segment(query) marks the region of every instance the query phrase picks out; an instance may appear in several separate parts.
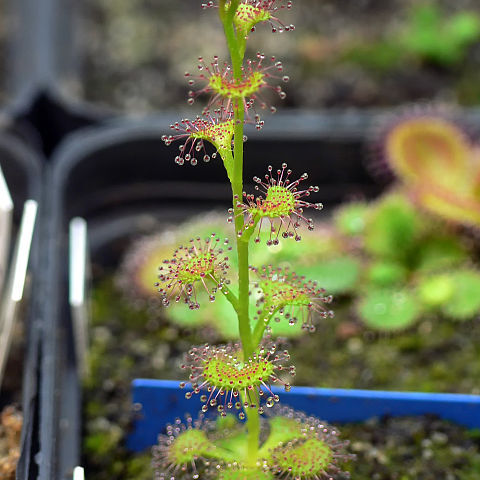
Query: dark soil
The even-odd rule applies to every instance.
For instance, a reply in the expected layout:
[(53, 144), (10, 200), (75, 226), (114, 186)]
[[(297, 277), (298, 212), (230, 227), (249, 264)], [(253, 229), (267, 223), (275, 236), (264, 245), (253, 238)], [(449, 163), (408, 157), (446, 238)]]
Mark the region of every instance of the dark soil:
[[(197, 332), (169, 324), (161, 315), (136, 309), (124, 300), (113, 284), (112, 277), (107, 275), (97, 281), (94, 289), (90, 360), (91, 374), (85, 386), (85, 415), (84, 462), (89, 477), (96, 480), (135, 479), (151, 478), (149, 455), (132, 457), (123, 446), (131, 421), (130, 381), (137, 377), (176, 379), (183, 378), (180, 366), (184, 354), (192, 344), (222, 342), (215, 330), (203, 329)], [(351, 316), (349, 304), (339, 298), (334, 319), (324, 321), (316, 333), (291, 340), (290, 352), (297, 369), (296, 385), (399, 390), (479, 393), (480, 377), (480, 319), (458, 324), (435, 318), (425, 318), (420, 324), (405, 332), (385, 335), (367, 330)], [(474, 479), (479, 467), (479, 447), (471, 433), (445, 423), (429, 419), (397, 420), (348, 428), (345, 437), (351, 439), (353, 449), (360, 457), (353, 467), (356, 479)], [(436, 441), (446, 435), (447, 442)]]
[(358, 425), (352, 424), (344, 425), (341, 429), (343, 435), (351, 440), (351, 450), (357, 455), (357, 459), (349, 468), (353, 480), (474, 480), (480, 477), (480, 430), (468, 430), (430, 416), (415, 417), (374, 419)]

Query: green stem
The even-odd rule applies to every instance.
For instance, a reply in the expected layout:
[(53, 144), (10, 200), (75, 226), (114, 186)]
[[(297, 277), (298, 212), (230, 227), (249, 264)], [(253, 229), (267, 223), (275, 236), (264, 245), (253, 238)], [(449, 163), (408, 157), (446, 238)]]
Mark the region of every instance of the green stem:
[[(238, 297), (238, 310), (237, 308), (240, 335), (242, 342), (244, 353), (246, 359), (252, 355), (254, 346), (252, 345), (249, 312), (249, 243), (241, 238), (237, 237), (236, 240), (238, 260), (238, 280), (239, 284)], [(244, 224), (243, 216), (241, 211), (237, 206), (238, 200), (242, 198), (243, 186), (243, 124), (244, 114), (243, 105), (239, 105), (237, 101), (234, 107), (235, 113), (234, 161), (233, 178), (232, 186), (235, 227), (237, 233), (243, 230)]]
[(245, 411), (247, 415), (247, 428), (248, 432), (247, 447), (247, 453), (246, 464), (250, 467), (255, 467), (258, 459), (260, 428), (260, 417), (258, 410), (260, 398), (257, 392), (249, 394), (249, 399), (242, 394), (243, 402), (250, 400), (255, 404), (256, 408), (246, 408)]
[[(249, 315), (249, 241), (251, 234), (244, 238), (236, 236), (236, 240), (238, 259), (238, 297), (237, 310), (240, 336), (243, 348), (244, 358), (248, 359), (252, 354), (256, 346), (252, 342), (252, 334)], [(235, 127), (234, 128), (234, 157), (232, 173), (230, 178), (232, 187), (234, 216), (236, 233), (243, 231), (244, 223), (242, 212), (237, 206), (238, 202), (242, 200), (243, 194), (243, 144), (245, 112), (243, 99), (233, 101)], [(234, 78), (237, 82), (242, 79), (242, 67), (245, 48), (244, 39), (238, 40), (234, 27), (233, 20), (240, 0), (231, 0), (229, 8), (225, 11), (225, 2), (220, 3), (221, 8), (220, 17), (222, 21), (231, 58)], [(258, 408), (258, 397), (256, 400), (257, 408), (248, 409), (247, 416), (248, 443), (247, 448), (248, 454), (247, 463), (251, 466), (255, 466), (258, 456), (260, 428), (260, 422)]]
[(265, 305), (262, 310), (254, 330), (252, 339), (253, 345), (258, 346), (262, 339), (266, 328), (269, 324), (274, 315), (279, 311), (279, 307), (272, 310), (270, 305)]
[(231, 183), (233, 183), (233, 171), (234, 161), (233, 156), (231, 150), (222, 150), (222, 152), (219, 152), (222, 158), (225, 168), (227, 172), (227, 175)]
[(225, 297), (230, 303), (235, 310), (236, 312), (238, 308), (238, 299), (236, 295), (225, 285), (222, 286), (222, 291)]

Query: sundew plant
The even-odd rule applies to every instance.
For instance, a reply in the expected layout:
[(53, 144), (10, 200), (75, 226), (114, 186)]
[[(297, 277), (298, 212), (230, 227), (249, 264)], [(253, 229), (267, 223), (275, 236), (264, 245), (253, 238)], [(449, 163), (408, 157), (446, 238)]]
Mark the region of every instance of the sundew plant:
[[(291, 324), (301, 321), (306, 332), (313, 332), (318, 317), (327, 318), (333, 315), (329, 307), (332, 299), (316, 282), (297, 275), (291, 271), (270, 265), (249, 265), (249, 248), (263, 248), (283, 242), (301, 242), (301, 228), (314, 229), (313, 220), (306, 215), (306, 210), (321, 210), (322, 204), (308, 201), (320, 189), (307, 184), (307, 173), (295, 174), (284, 162), (253, 178), (257, 195), (243, 191), (244, 125), (249, 122), (261, 130), (263, 123), (258, 113), (262, 109), (274, 110), (267, 100), (269, 89), (282, 98), (286, 96), (279, 83), (287, 81), (281, 62), (262, 53), (251, 59), (245, 59), (247, 39), (259, 24), (269, 24), (273, 32), (294, 31), (294, 26), (283, 23), (281, 18), (292, 7), (292, 3), (279, 0), (220, 0), (202, 4), (203, 9), (217, 13), (223, 26), (230, 56), (229, 61), (199, 59), (197, 74), (185, 74), (191, 89), (188, 96), (191, 105), (199, 95), (209, 95), (208, 107), (193, 120), (183, 120), (172, 125), (173, 133), (162, 137), (166, 145), (181, 140), (176, 163), (196, 165), (199, 159), (208, 162), (213, 158), (223, 162), (232, 190), (232, 204), (227, 220), (235, 225), (236, 238), (231, 243), (213, 233), (207, 238), (195, 238), (180, 247), (160, 267), (158, 287), (164, 306), (183, 301), (193, 310), (200, 308), (196, 290), (206, 289), (210, 301), (229, 301), (238, 320), (240, 339), (231, 344), (194, 346), (187, 354), (183, 367), (189, 374), (188, 381), (180, 383), (188, 398), (199, 395), (203, 406), (196, 419), (189, 416), (168, 426), (154, 449), (154, 466), (157, 479), (194, 478), (264, 480), (277, 478), (303, 480), (345, 478), (340, 464), (350, 458), (336, 429), (317, 419), (277, 405), (280, 399), (272, 385), (281, 384), (287, 392), (291, 388), (288, 380), (296, 372), (282, 343), (271, 339), (269, 323), (278, 318)], [(238, 283), (228, 280), (229, 254), (235, 248), (238, 259)], [(252, 316), (249, 297), (254, 289), (261, 293)], [(209, 155), (205, 147), (206, 142), (214, 147), (215, 153)], [(217, 410), (216, 420), (208, 413)]]

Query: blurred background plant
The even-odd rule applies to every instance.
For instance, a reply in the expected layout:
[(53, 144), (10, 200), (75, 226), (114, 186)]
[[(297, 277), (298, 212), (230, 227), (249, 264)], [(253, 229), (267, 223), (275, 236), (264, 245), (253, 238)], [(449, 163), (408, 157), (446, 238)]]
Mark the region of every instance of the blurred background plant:
[[(269, 28), (259, 29), (249, 42), (250, 54), (261, 48), (283, 59), (294, 81), (287, 87), (287, 106), (302, 108), (388, 106), (425, 99), (457, 102), (464, 105), (476, 105), (480, 100), (480, 5), (474, 0), (454, 2), (443, 0), (430, 1), (368, 0), (353, 2), (346, 0), (303, 0), (294, 5), (291, 13), (292, 23), (302, 24), (302, 30), (292, 35), (270, 35)], [(84, 48), (84, 79), (74, 89), (81, 98), (129, 112), (145, 112), (184, 106), (185, 84), (178, 80), (196, 59), (192, 50), (184, 46), (198, 42), (197, 29), (215, 36), (205, 47), (205, 59), (217, 54), (222, 58), (226, 55), (215, 20), (204, 13), (197, 14), (188, 2), (170, 2), (166, 0), (88, 0), (84, 6), (82, 43)]]
[[(480, 271), (475, 259), (477, 243), (469, 232), (480, 225), (480, 163), (475, 143), (461, 126), (438, 111), (418, 108), (413, 111), (387, 117), (376, 133), (373, 164), (397, 176), (397, 182), (380, 198), (369, 203), (362, 201), (348, 203), (339, 207), (328, 222), (321, 222), (316, 230), (303, 235), (302, 248), (298, 249), (293, 241), (254, 251), (251, 262), (258, 265), (274, 264), (284, 268), (295, 268), (298, 274), (316, 278), (321, 286), (331, 293), (349, 298), (354, 312), (369, 328), (381, 331), (405, 330), (423, 316), (433, 314), (456, 321), (471, 319), (480, 313)], [(157, 316), (160, 307), (157, 294), (152, 288), (158, 276), (156, 266), (165, 251), (193, 236), (208, 236), (213, 230), (228, 238), (234, 234), (232, 226), (225, 222), (222, 215), (213, 212), (134, 243), (126, 255), (117, 277), (117, 284), (134, 305), (147, 308)], [(192, 312), (187, 305), (167, 311), (165, 315), (173, 322), (183, 327), (210, 327), (224, 338), (235, 338), (238, 334), (236, 325), (225, 322), (231, 313), (229, 304), (205, 302), (206, 308)], [(296, 336), (302, 326), (279, 322), (273, 324), (273, 335)], [(251, 306), (253, 312), (258, 298), (252, 285)], [(236, 273), (236, 260), (234, 252), (231, 256), (231, 275)]]

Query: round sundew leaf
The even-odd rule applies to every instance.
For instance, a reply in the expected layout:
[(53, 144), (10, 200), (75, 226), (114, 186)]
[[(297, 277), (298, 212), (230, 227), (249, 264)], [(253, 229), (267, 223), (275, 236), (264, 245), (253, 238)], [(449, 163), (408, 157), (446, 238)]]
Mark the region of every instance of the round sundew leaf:
[(404, 282), (408, 273), (406, 268), (402, 264), (385, 260), (387, 261), (378, 261), (371, 264), (367, 271), (367, 278), (370, 283), (380, 287), (385, 287)]
[(190, 463), (199, 456), (207, 454), (215, 448), (215, 446), (208, 439), (204, 431), (196, 429), (188, 429), (178, 435), (168, 449), (168, 458), (172, 464), (181, 465)]
[(386, 139), (385, 149), (390, 166), (400, 178), (407, 183), (412, 181), (419, 184), (432, 182), (446, 187), (455, 191), (461, 191), (468, 179), (467, 168), (470, 156), (470, 145), (465, 135), (456, 125), (449, 121), (432, 115), (424, 115), (416, 117), (408, 118), (391, 129)]
[(213, 357), (204, 362), (202, 374), (203, 378), (208, 380), (209, 384), (217, 388), (226, 391), (230, 389), (242, 390), (250, 385), (254, 386), (261, 385), (263, 379), (269, 379), (273, 374), (275, 368), (273, 362), (261, 360), (252, 360), (248, 363), (241, 364), (233, 362), (228, 357)]
[(144, 305), (150, 300), (160, 300), (158, 289), (155, 285), (158, 281), (159, 267), (162, 263), (164, 259), (169, 257), (174, 249), (170, 244), (167, 236), (160, 233), (140, 238), (132, 242), (126, 251), (116, 276), (115, 282), (126, 299)]
[(415, 297), (413, 293), (407, 290), (391, 289), (372, 289), (367, 291), (364, 297), (357, 306), (358, 313), (367, 326), (377, 330), (390, 331), (400, 330), (408, 327), (416, 321), (421, 312), (418, 301)]
[(251, 30), (260, 22), (268, 21), (271, 17), (270, 13), (267, 9), (259, 7), (246, 3), (240, 3), (235, 14), (234, 21), (235, 26), (237, 30), (238, 34), (246, 37)]
[(285, 474), (290, 474), (292, 478), (317, 478), (322, 476), (323, 472), (327, 471), (333, 459), (333, 453), (329, 445), (321, 440), (316, 438), (309, 438), (303, 441), (301, 440), (276, 449), (272, 454), (272, 460), (274, 471)]
[(454, 293), (452, 298), (443, 308), (444, 313), (456, 320), (466, 320), (476, 315), (480, 314), (480, 272), (472, 269), (463, 269), (447, 274), (454, 285)]
[(361, 267), (359, 259), (349, 256), (345, 256), (322, 261), (309, 266), (301, 266), (296, 269), (297, 275), (305, 275), (306, 279), (311, 279), (317, 281), (319, 286), (325, 289), (328, 294), (333, 294), (346, 293), (352, 290), (356, 285), (360, 275)]
[(366, 224), (366, 216), (368, 212), (368, 205), (361, 202), (354, 202), (343, 206), (336, 210), (334, 217), (334, 223), (336, 227), (343, 235), (354, 236), (360, 235), (364, 231)]
[(415, 193), (416, 199), (423, 207), (436, 215), (462, 225), (480, 226), (480, 199), (476, 198), (473, 184), (458, 191), (450, 190), (444, 187), (432, 184), (420, 184), (415, 189)]
[(270, 418), (268, 422), (270, 428), (268, 437), (262, 446), (259, 455), (260, 456), (265, 458), (269, 456), (271, 452), (281, 443), (285, 443), (298, 438), (302, 437), (305, 430), (305, 428), (300, 422), (293, 418), (289, 418), (284, 416), (275, 416)]
[(142, 291), (147, 295), (153, 297), (158, 295), (155, 284), (158, 280), (158, 267), (162, 262), (171, 253), (169, 248), (167, 248), (163, 245), (159, 245), (158, 248), (152, 250), (146, 254), (142, 262), (139, 266), (136, 279), (137, 285), (141, 286)]
[(428, 276), (421, 279), (420, 280), (417, 287), (417, 294), (419, 299), (426, 305), (430, 307), (438, 307), (447, 303), (454, 297), (456, 288), (452, 278), (447, 274), (440, 274), (442, 275)]
[(420, 225), (418, 215), (413, 206), (402, 195), (392, 194), (384, 198), (377, 204), (373, 206), (367, 217), (367, 221), (364, 234), (364, 240), (365, 250), (369, 253), (374, 256), (393, 259), (405, 259), (412, 247), (419, 232)]

